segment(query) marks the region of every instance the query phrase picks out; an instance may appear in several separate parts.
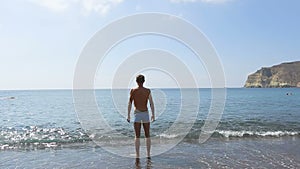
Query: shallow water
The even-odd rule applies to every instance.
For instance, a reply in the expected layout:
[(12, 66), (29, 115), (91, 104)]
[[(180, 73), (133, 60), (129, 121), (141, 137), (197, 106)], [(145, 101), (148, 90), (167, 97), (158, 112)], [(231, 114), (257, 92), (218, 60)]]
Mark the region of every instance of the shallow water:
[(150, 161), (145, 158), (140, 158), (140, 163), (137, 167), (135, 163), (135, 158), (128, 158), (115, 155), (105, 151), (99, 147), (88, 145), (79, 147), (74, 145), (74, 147), (52, 148), (41, 149), (33, 151), (13, 150), (0, 152), (0, 168), (135, 168), (222, 168), (300, 168), (299, 138), (278, 138), (276, 139), (234, 139), (221, 141), (219, 140), (210, 140), (204, 144), (191, 143), (187, 142), (183, 142), (166, 153), (153, 157)]

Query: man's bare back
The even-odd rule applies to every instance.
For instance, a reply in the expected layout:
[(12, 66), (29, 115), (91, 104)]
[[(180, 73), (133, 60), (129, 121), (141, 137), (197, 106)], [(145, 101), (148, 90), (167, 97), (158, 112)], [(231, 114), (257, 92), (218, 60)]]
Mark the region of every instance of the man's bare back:
[(136, 110), (141, 111), (148, 111), (147, 104), (149, 97), (150, 93), (150, 89), (149, 89), (142, 87), (138, 87), (136, 88), (131, 90), (130, 94), (130, 98), (131, 102), (134, 101), (134, 105)]

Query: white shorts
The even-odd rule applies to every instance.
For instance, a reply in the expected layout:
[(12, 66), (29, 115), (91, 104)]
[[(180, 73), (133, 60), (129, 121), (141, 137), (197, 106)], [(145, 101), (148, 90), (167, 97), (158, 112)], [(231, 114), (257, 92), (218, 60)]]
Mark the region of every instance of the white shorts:
[(149, 112), (147, 111), (141, 111), (135, 110), (134, 113), (134, 122), (144, 123), (148, 123), (150, 121), (149, 118)]

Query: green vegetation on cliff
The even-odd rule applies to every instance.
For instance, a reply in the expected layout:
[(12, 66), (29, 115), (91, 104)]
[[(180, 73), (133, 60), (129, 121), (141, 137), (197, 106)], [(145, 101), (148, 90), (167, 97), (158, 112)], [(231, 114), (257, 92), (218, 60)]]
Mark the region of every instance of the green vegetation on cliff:
[(295, 61), (297, 62), (292, 62), (284, 63), (270, 67), (264, 67), (254, 73), (249, 75), (244, 87), (251, 88), (262, 88), (293, 87), (300, 87), (300, 61)]

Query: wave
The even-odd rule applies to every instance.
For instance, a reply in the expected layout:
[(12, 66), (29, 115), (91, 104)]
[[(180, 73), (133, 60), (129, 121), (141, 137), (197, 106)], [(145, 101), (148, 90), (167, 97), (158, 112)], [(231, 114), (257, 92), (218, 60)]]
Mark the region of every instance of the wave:
[(17, 98), (13, 96), (8, 96), (10, 97), (0, 97), (0, 100), (12, 100)]
[[(279, 137), (296, 136), (300, 136), (300, 132), (298, 131), (248, 131), (244, 130), (240, 131), (228, 130), (215, 130), (211, 136), (211, 137), (216, 138), (249, 138), (253, 137), (251, 138), (275, 137)], [(185, 139), (189, 140), (192, 139), (198, 139), (200, 134), (201, 134), (201, 131), (195, 131), (188, 133), (185, 137)], [(160, 134), (159, 136), (160, 138), (169, 139), (178, 138), (182, 136), (182, 134), (177, 134), (173, 133), (175, 134)]]
[(180, 135), (174, 134), (167, 134), (163, 133), (159, 135), (160, 138), (164, 138), (171, 139), (176, 138)]
[[(107, 142), (111, 142), (111, 140), (118, 140), (117, 142), (123, 141), (125, 143), (131, 143), (131, 139), (133, 139), (133, 132), (129, 131), (121, 133), (117, 132), (116, 138), (111, 138), (110, 134), (106, 135), (101, 135), (97, 136), (94, 134), (89, 135), (80, 128), (74, 130), (70, 130), (59, 127), (46, 128), (34, 126), (28, 126), (26, 127), (17, 129), (15, 128), (0, 128), (0, 150), (13, 149), (38, 149), (63, 147), (75, 145), (79, 145), (93, 141)], [(286, 130), (270, 131), (262, 131), (240, 130), (215, 130), (211, 137), (216, 138), (250, 138), (273, 137), (285, 137), (289, 136), (294, 137), (300, 136), (300, 131), (290, 131)], [(152, 132), (153, 136), (157, 136), (161, 139), (166, 139), (171, 140), (184, 137), (186, 141), (187, 140), (193, 139), (198, 139), (201, 132), (200, 130), (191, 130), (187, 135), (183, 133), (171, 133), (167, 134), (156, 131)]]
[(30, 148), (34, 149), (36, 148), (40, 149), (41, 148), (50, 148), (57, 147), (63, 144), (74, 143), (80, 143), (92, 140), (80, 129), (73, 131), (69, 131), (66, 129), (60, 127), (56, 128), (42, 128), (35, 126), (28, 126), (20, 129), (10, 128), (0, 128), (0, 150), (7, 149)]
[(223, 130), (216, 130), (214, 134), (216, 135), (220, 135), (227, 138), (232, 137), (274, 137), (291, 136), (299, 136), (300, 134), (300, 132), (294, 131), (241, 131)]

